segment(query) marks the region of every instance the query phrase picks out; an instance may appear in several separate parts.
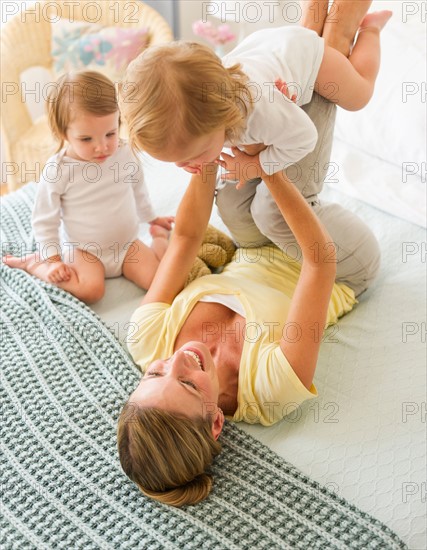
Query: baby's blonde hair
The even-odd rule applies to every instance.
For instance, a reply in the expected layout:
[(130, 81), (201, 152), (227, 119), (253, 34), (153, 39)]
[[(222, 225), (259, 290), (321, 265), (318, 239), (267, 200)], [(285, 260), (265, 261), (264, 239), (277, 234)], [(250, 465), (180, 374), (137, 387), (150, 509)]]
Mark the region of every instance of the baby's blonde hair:
[(57, 152), (63, 147), (68, 127), (78, 112), (89, 113), (100, 117), (114, 113), (118, 111), (117, 93), (114, 83), (107, 77), (95, 71), (82, 71), (73, 73), (66, 73), (57, 80), (49, 95), (47, 102), (47, 110), (49, 126), (53, 134), (59, 143)]
[(130, 143), (136, 149), (152, 151), (161, 151), (169, 147), (178, 147), (186, 140), (203, 136), (224, 128), (228, 139), (234, 143), (246, 126), (246, 120), (252, 105), (251, 96), (247, 84), (248, 78), (243, 72), (239, 63), (225, 69), (220, 59), (210, 48), (196, 43), (177, 41), (165, 45), (149, 48), (142, 53), (129, 65), (125, 77), (119, 85), (119, 101), (121, 113), (128, 127)]
[(139, 407), (131, 403), (127, 403), (121, 413), (118, 423), (118, 453), (123, 470), (145, 495), (166, 504), (178, 507), (197, 503), (207, 497), (212, 487), (212, 477), (207, 471), (216, 455), (220, 454), (221, 446), (212, 435), (212, 421), (211, 417), (193, 419), (157, 408)]

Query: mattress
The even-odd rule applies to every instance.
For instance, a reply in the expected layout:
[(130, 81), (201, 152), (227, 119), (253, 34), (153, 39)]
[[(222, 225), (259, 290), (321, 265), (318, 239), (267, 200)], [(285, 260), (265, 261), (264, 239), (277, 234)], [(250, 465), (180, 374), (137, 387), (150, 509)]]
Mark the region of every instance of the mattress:
[[(332, 189), (324, 189), (322, 200), (337, 202), (355, 212), (369, 224), (380, 242), (382, 253), (382, 267), (377, 280), (369, 290), (360, 296), (358, 306), (325, 333), (315, 377), (319, 397), (306, 403), (295, 417), (291, 415), (272, 427), (238, 424), (246, 431), (315, 480), (383, 522), (397, 533), (411, 550), (421, 550), (427, 547), (425, 518), (426, 512), (426, 424), (426, 355), (425, 351), (426, 323), (425, 231), (420, 227), (386, 213)], [(106, 294), (102, 301), (92, 307), (115, 333), (125, 347), (130, 316), (140, 302), (144, 292), (122, 278), (107, 280)], [(188, 182), (188, 174), (174, 167), (145, 157), (144, 163), (147, 182), (154, 206), (159, 215), (173, 214)], [(225, 229), (214, 211), (210, 222)], [(141, 237), (146, 238), (148, 228), (141, 228)]]

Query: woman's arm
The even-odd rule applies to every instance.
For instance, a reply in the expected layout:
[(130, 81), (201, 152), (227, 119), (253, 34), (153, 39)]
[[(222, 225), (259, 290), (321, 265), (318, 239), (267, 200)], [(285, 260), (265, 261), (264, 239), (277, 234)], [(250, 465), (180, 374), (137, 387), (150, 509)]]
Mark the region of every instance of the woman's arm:
[[(326, 323), (328, 307), (336, 273), (335, 247), (331, 238), (297, 188), (280, 172), (270, 175), (265, 174), (259, 166), (261, 175), (295, 237), (301, 249), (303, 257), (301, 272), (286, 320), (288, 327), (294, 326), (298, 337), (292, 342), (284, 336), (280, 342), (280, 347), (295, 372), (306, 387), (310, 388), (315, 371), (321, 340), (321, 335)], [(230, 176), (231, 180), (237, 164), (256, 161), (257, 157), (249, 157), (238, 150), (234, 150), (235, 156), (223, 155), (226, 167), (231, 172)], [(290, 330), (284, 333), (291, 334)]]
[(175, 221), (175, 227), (167, 250), (160, 264), (153, 281), (147, 293), (143, 299), (142, 304), (157, 302), (171, 303), (177, 295), (183, 288), (202, 242), (211, 214), (215, 191), (217, 166), (213, 164), (207, 164), (203, 166), (202, 175), (193, 175), (183, 198), (179, 206)]

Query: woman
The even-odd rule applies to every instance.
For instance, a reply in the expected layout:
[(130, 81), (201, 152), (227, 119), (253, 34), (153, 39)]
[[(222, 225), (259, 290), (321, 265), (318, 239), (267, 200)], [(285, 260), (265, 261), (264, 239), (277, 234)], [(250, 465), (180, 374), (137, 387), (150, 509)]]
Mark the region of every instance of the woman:
[[(331, 144), (335, 106), (315, 96), (307, 109), (321, 137), (315, 150), (299, 164), (305, 191), (305, 198), (294, 183), (262, 173), (262, 180), (276, 204), (283, 223), (293, 234), (302, 256), (302, 266), (284, 254), (261, 234), (251, 218), (251, 203), (260, 180), (249, 182), (239, 193), (228, 183), (217, 194), (217, 205), (235, 240), (244, 246), (222, 273), (198, 279), (182, 290), (201, 241), (200, 236), (209, 219), (215, 194), (216, 166), (206, 164), (202, 174), (193, 176), (177, 213), (176, 228), (169, 247), (150, 288), (132, 319), (139, 327), (128, 346), (133, 358), (145, 373), (121, 414), (118, 429), (118, 448), (123, 469), (145, 494), (162, 502), (177, 506), (197, 503), (209, 494), (213, 482), (207, 470), (220, 449), (218, 441), (226, 414), (236, 420), (272, 424), (317, 394), (313, 381), (323, 328), (351, 309), (358, 294), (368, 287), (378, 270), (379, 254), (375, 239), (367, 227), (352, 214), (342, 209), (337, 219), (325, 214), (326, 229), (312, 208), (324, 177), (317, 178), (312, 168), (315, 161), (326, 173)], [(344, 238), (349, 255), (340, 262), (337, 285), (336, 240)], [(224, 166), (232, 171), (235, 161), (226, 156)], [(203, 205), (196, 211), (191, 207), (195, 203)]]

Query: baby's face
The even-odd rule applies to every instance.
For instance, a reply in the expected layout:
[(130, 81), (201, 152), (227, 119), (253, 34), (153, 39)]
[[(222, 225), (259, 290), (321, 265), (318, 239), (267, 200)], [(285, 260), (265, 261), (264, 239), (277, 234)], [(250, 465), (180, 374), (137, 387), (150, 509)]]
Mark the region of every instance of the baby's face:
[(102, 163), (117, 151), (119, 140), (119, 111), (111, 114), (99, 117), (89, 113), (78, 113), (69, 125), (67, 129), (66, 138), (69, 144), (66, 152), (67, 156), (80, 160), (91, 162)]
[(166, 162), (171, 162), (191, 173), (200, 174), (203, 164), (210, 163), (218, 159), (224, 146), (225, 138), (225, 129), (219, 129), (209, 134), (196, 138), (190, 142), (183, 143), (183, 145), (169, 150), (158, 152), (147, 151), (147, 153), (159, 160)]

